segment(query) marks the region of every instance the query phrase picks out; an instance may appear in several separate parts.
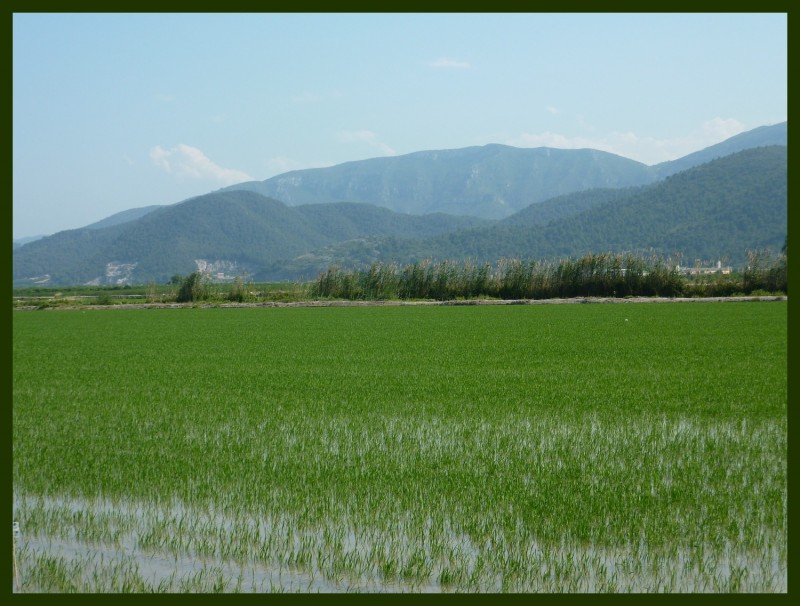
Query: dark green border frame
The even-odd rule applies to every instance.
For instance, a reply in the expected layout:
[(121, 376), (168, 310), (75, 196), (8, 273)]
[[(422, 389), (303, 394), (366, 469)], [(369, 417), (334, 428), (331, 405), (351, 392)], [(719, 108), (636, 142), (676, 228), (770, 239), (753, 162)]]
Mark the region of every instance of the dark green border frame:
[[(790, 7), (799, 5), (788, 0), (763, 0), (757, 3), (728, 3), (725, 11), (719, 11), (720, 4), (701, 0), (696, 2), (655, 0), (647, 3), (622, 0), (600, 3), (587, 0), (567, 0), (557, 3), (498, 0), (490, 3), (471, 0), (451, 1), (390, 0), (379, 3), (367, 3), (359, 0), (337, 3), (313, 0), (288, 6), (284, 3), (262, 3), (233, 0), (224, 3), (206, 2), (181, 3), (170, 0), (123, 0), (59, 2), (55, 0), (11, 0), (3, 9), (2, 61), (6, 93), (2, 96), (4, 113), (3, 148), (6, 200), (4, 225), (9, 238), (13, 241), (12, 218), (13, 182), (12, 163), (12, 89), (13, 14), (27, 12), (328, 12), (412, 12), (427, 13), (458, 12), (664, 12), (759, 12), (790, 13)], [(11, 368), (12, 354), (11, 346), (13, 313), (11, 303), (12, 283), (9, 279), (5, 310), (7, 320), (2, 325), (6, 332), (2, 384), (5, 392), (0, 400), (3, 410), (0, 440), (5, 446), (2, 452), (4, 479), (2, 493), (12, 519), (13, 396)], [(792, 369), (796, 364), (797, 341), (790, 339), (788, 345), (789, 374), (788, 406), (789, 457), (789, 546), (797, 544), (792, 503), (796, 503), (798, 494), (792, 470), (797, 451), (794, 438), (797, 434), (798, 413), (792, 406), (796, 401)], [(292, 603), (310, 601), (374, 601), (404, 603), (410, 600), (464, 602), (496, 600), (498, 596), (471, 596), (457, 595), (437, 596), (405, 595), (280, 596), (280, 603)], [(646, 600), (731, 601), (752, 604), (754, 599), (787, 602), (800, 577), (793, 573), (795, 558), (789, 553), (789, 593), (775, 596), (753, 596), (647, 595)], [(578, 600), (604, 601), (639, 600), (641, 596), (570, 595), (526, 596), (500, 596), (503, 602), (527, 603), (556, 600), (563, 602)], [(798, 335), (798, 307), (790, 297), (788, 309), (789, 335)], [(790, 174), (789, 233), (797, 233), (795, 227), (800, 213), (791, 203), (792, 154), (789, 158)], [(79, 603), (107, 601), (107, 596), (59, 596), (52, 599)], [(14, 601), (33, 603), (41, 597), (12, 593), (8, 585), (6, 590)], [(207, 601), (213, 596), (181, 596), (177, 600)], [(12, 554), (5, 550), (4, 569), (12, 570)], [(9, 243), (5, 268), (12, 266), (12, 248)], [(266, 599), (260, 596), (236, 596), (235, 600)], [(789, 60), (796, 48), (789, 34)], [(789, 79), (789, 106), (794, 97)], [(149, 599), (174, 599), (171, 595)], [(797, 139), (790, 129), (789, 140)], [(789, 17), (787, 24), (790, 32), (792, 21)], [(798, 272), (789, 268), (790, 277)]]

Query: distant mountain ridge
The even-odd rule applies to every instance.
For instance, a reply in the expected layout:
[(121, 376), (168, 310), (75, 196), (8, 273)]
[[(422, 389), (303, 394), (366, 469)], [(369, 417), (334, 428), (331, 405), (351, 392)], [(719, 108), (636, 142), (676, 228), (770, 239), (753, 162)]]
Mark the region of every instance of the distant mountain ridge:
[(759, 127), (677, 160), (650, 166), (616, 155), (591, 149), (571, 150), (547, 148), (519, 148), (497, 144), (450, 150), (424, 151), (393, 157), (376, 158), (323, 168), (292, 171), (265, 180), (237, 184), (225, 189), (254, 191), (292, 206), (305, 204), (347, 201), (368, 203), (386, 207), (397, 212), (417, 214), (434, 212), (502, 219), (532, 204), (575, 192), (599, 188), (619, 188), (649, 184), (676, 173), (720, 157), (750, 148), (771, 145), (787, 145), (787, 122), (775, 125)]
[(653, 182), (653, 172), (644, 164), (605, 152), (590, 149), (574, 150), (543, 148), (522, 149), (504, 145), (493, 144), (452, 150), (422, 151), (401, 156), (350, 162), (327, 168), (293, 171), (263, 181), (238, 184), (226, 189), (255, 191), (293, 206), (305, 204), (347, 201), (376, 204), (401, 213), (419, 214), (435, 212), (495, 219), (506, 217), (531, 204), (559, 195), (596, 187), (622, 187)]
[(652, 166), (659, 178), (663, 178), (710, 161), (722, 157), (747, 149), (776, 145), (788, 146), (788, 128), (787, 121), (773, 125), (762, 126), (729, 138), (724, 141), (675, 160), (662, 163)]
[[(536, 204), (495, 226), (428, 239), (419, 250), (424, 256), (448, 258), (456, 254), (489, 260), (510, 256), (537, 258), (581, 255), (588, 252), (619, 251), (651, 252), (667, 257), (680, 253), (685, 261), (726, 259), (737, 266), (746, 262), (745, 251), (769, 248), (778, 252), (787, 235), (788, 181), (787, 147), (770, 146), (744, 150), (683, 171), (651, 185), (614, 192), (600, 190), (592, 196), (572, 195), (583, 209), (537, 224), (531, 223), (527, 214), (538, 210)], [(562, 207), (570, 200), (562, 199)]]
[[(256, 192), (266, 181), (220, 190), (171, 205), (133, 208), (78, 230), (68, 230), (13, 249), (13, 277), (15, 285), (117, 284), (167, 280), (174, 274), (202, 270), (222, 279), (245, 274), (255, 280), (310, 279), (329, 264), (356, 265), (381, 260), (402, 262), (420, 258), (496, 260), (502, 256), (535, 257), (581, 254), (587, 250), (648, 249), (689, 255), (741, 257), (747, 247), (780, 247), (786, 236), (786, 146), (754, 145), (786, 135), (786, 123), (743, 134), (691, 156), (689, 164), (711, 156), (716, 160), (673, 174), (680, 162), (650, 167), (595, 150), (521, 150), (500, 145), (410, 154), (406, 157), (377, 159), (311, 171), (313, 187), (298, 187), (290, 193), (324, 197), (326, 179), (352, 191), (389, 191), (427, 208), (488, 209), (521, 204), (527, 187), (532, 199), (540, 195), (539, 186), (560, 193), (526, 205), (500, 220), (435, 212), (423, 215), (397, 212), (379, 205), (354, 201), (305, 203), (294, 206)], [(307, 170), (282, 175), (303, 184)], [(626, 186), (603, 186), (603, 182), (634, 181)], [(744, 146), (747, 153), (724, 154), (726, 150)], [(539, 168), (559, 164), (549, 176)], [(652, 175), (659, 170), (668, 176), (657, 181)], [(473, 181), (465, 186), (464, 174), (472, 175)], [(458, 191), (472, 197), (458, 198)]]
[(37, 235), (15, 239), (13, 241), (13, 248), (15, 249), (28, 243), (47, 237), (47, 235)]
[(134, 221), (162, 207), (164, 205), (151, 205), (149, 206), (131, 209), (119, 212), (104, 219), (86, 226), (87, 229), (100, 229), (129, 222)]
[[(772, 145), (787, 145), (787, 121), (778, 124), (759, 127), (679, 159), (650, 166), (619, 156), (595, 150), (570, 150), (546, 148), (519, 148), (497, 144), (451, 150), (422, 151), (395, 157), (376, 158), (340, 164), (332, 167), (291, 171), (265, 180), (240, 183), (220, 190), (242, 190), (253, 191), (291, 206), (305, 204), (350, 201), (384, 206), (398, 212), (412, 214), (441, 213), (502, 219), (531, 204), (579, 191), (601, 188), (618, 188), (647, 184), (689, 168), (744, 149)], [(120, 212), (86, 227), (99, 228), (137, 219), (160, 206), (146, 206)], [(20, 245), (37, 238), (21, 238), (15, 243)]]
[(175, 274), (202, 270), (231, 277), (245, 273), (252, 276), (280, 259), (299, 255), (312, 248), (368, 236), (427, 236), (486, 224), (485, 220), (472, 217), (453, 217), (441, 214), (422, 216), (402, 215), (377, 206), (351, 203), (289, 207), (281, 202), (247, 191), (222, 191), (195, 197), (177, 204), (158, 208), (133, 221), (118, 222), (103, 228), (84, 228), (62, 232), (17, 249), (13, 257), (15, 283), (27, 284), (97, 284), (163, 282)]
[(311, 274), (324, 270), (330, 262), (340, 265), (367, 265), (372, 262), (410, 263), (429, 258), (441, 260), (469, 259), (476, 263), (495, 262), (502, 258), (534, 259), (576, 257), (591, 252), (631, 252), (673, 257), (678, 253), (683, 264), (722, 259), (737, 266), (746, 262), (745, 251), (767, 248), (777, 252), (785, 241), (787, 230), (787, 147), (772, 146), (742, 151), (690, 169), (648, 186), (615, 190), (601, 189), (575, 193), (531, 206), (493, 225), (421, 239), (372, 238), (356, 250), (350, 243), (328, 246), (281, 265), (297, 273)]

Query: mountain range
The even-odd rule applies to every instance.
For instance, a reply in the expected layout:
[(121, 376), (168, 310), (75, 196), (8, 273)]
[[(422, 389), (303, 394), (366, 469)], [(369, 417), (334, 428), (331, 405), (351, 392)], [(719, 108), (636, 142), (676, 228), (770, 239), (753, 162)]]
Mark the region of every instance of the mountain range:
[(502, 219), (530, 205), (561, 195), (593, 188), (616, 188), (648, 184), (694, 166), (741, 150), (768, 145), (787, 145), (787, 122), (756, 128), (679, 159), (651, 166), (609, 153), (591, 149), (569, 150), (544, 147), (525, 149), (496, 144), (452, 150), (422, 151), (401, 156), (344, 163), (333, 167), (292, 171), (266, 180), (236, 184), (226, 189), (253, 191), (291, 205), (347, 201), (368, 203), (386, 207), (397, 212), (417, 214), (434, 212)]
[(428, 258), (495, 262), (502, 257), (532, 258), (579, 255), (589, 251), (643, 251), (666, 255), (682, 254), (684, 260), (725, 258), (731, 263), (743, 262), (747, 248), (781, 248), (787, 237), (787, 123), (757, 128), (680, 159), (652, 166), (596, 150), (522, 149), (501, 145), (421, 152), (286, 173), (264, 181), (243, 183), (170, 205), (134, 208), (80, 229), (66, 231), (13, 247), (14, 285), (123, 284), (167, 281), (174, 275), (203, 270), (222, 280), (245, 274), (255, 280), (310, 279), (329, 265), (354, 266), (379, 260), (403, 263)]

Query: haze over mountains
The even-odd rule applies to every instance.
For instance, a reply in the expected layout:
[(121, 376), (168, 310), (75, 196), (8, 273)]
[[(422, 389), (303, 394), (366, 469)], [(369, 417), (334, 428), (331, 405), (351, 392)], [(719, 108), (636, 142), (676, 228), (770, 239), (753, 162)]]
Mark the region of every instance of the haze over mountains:
[(745, 149), (767, 145), (787, 145), (787, 123), (757, 128), (680, 159), (651, 166), (605, 152), (590, 149), (572, 150), (545, 148), (522, 149), (498, 144), (452, 150), (422, 151), (402, 156), (345, 163), (334, 167), (293, 171), (266, 180), (236, 184), (226, 189), (249, 190), (293, 205), (342, 201), (362, 202), (384, 206), (398, 212), (418, 214), (434, 212), (502, 219), (532, 204), (565, 194), (592, 188), (615, 188), (647, 184), (693, 166)]
[(230, 189), (253, 191), (292, 205), (333, 202), (343, 200), (381, 205), (396, 212), (416, 214), (443, 212), (455, 215), (470, 215), (490, 219), (504, 218), (529, 205), (558, 195), (595, 187), (620, 187), (650, 183), (653, 179), (649, 166), (598, 150), (568, 150), (545, 148), (523, 149), (493, 144), (453, 150), (423, 151), (402, 156), (345, 163), (334, 167), (290, 172), (267, 180), (234, 185)]
[(495, 262), (502, 257), (536, 258), (579, 255), (591, 251), (651, 251), (664, 256), (682, 252), (684, 263), (723, 257), (731, 264), (744, 262), (746, 250), (767, 247), (777, 250), (785, 243), (787, 228), (787, 127), (785, 123), (757, 128), (680, 159), (652, 166), (596, 150), (522, 149), (501, 145), (423, 152), (286, 173), (264, 181), (244, 183), (174, 204), (131, 209), (80, 229), (61, 232), (14, 248), (14, 285), (120, 284), (168, 281), (171, 276), (203, 270), (222, 280), (245, 274), (253, 280), (310, 279), (333, 262), (346, 267), (380, 260), (404, 263), (428, 258)]

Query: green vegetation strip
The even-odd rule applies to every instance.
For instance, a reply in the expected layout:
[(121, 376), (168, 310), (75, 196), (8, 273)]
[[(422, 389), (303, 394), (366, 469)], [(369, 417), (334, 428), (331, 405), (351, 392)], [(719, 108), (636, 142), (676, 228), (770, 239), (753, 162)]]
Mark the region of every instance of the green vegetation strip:
[[(15, 511), (22, 530), (19, 558), (23, 591), (277, 590), (667, 591), (785, 591), (787, 542), (787, 306), (784, 301), (747, 304), (504, 306), (134, 310), (15, 314), (13, 320), (13, 471)], [(78, 545), (102, 545), (175, 559), (173, 574), (157, 580), (141, 573), (134, 563), (107, 558), (101, 566), (89, 550), (72, 558), (55, 555), (45, 546), (55, 538)], [(176, 562), (210, 561), (199, 573)], [(278, 570), (282, 575), (256, 578), (256, 570)]]

